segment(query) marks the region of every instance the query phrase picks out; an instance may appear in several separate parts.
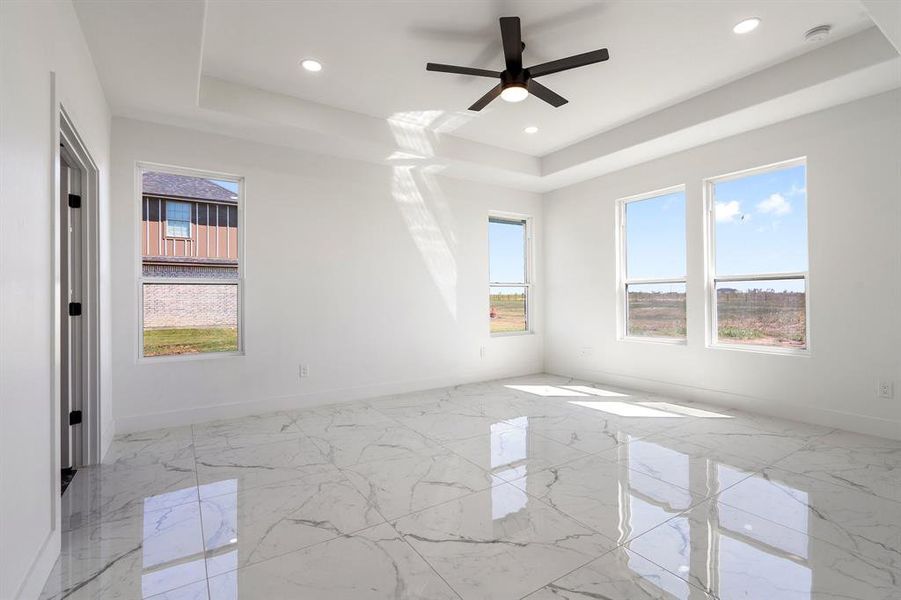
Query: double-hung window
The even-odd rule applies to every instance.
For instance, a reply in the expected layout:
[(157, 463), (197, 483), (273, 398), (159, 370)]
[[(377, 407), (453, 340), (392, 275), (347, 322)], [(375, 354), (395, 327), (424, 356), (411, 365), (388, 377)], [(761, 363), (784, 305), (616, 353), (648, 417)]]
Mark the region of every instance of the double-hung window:
[(530, 242), (529, 219), (524, 217), (506, 216), (489, 216), (489, 303), (490, 333), (495, 334), (503, 334), (527, 332), (531, 331), (530, 314)]
[(680, 186), (620, 200), (617, 204), (619, 239), (619, 299), (621, 320), (619, 338), (646, 339), (684, 343), (686, 334), (686, 208), (684, 188)]
[(801, 159), (706, 180), (708, 226), (708, 279), (710, 334), (710, 344), (789, 353), (806, 351), (809, 345), (807, 312), (808, 270), (806, 179), (806, 163)]
[(172, 200), (167, 200), (165, 204), (166, 216), (166, 237), (191, 238), (191, 217), (192, 207), (191, 203)]
[(243, 271), (242, 232), (241, 225), (243, 208), (242, 179), (227, 176), (153, 167), (140, 167), (140, 274), (138, 283), (140, 302), (140, 358), (205, 354), (236, 354), (242, 350), (241, 307)]

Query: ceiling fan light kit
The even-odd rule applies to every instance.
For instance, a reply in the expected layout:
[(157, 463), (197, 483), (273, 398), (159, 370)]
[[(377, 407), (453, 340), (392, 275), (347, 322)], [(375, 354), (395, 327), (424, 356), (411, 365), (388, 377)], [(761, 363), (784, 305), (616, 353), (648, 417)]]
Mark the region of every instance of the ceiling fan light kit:
[(502, 72), (483, 69), (427, 62), (426, 69), (430, 71), (443, 72), (499, 79), (499, 83), (471, 106), (468, 110), (479, 111), (499, 96), (504, 100), (510, 102), (519, 102), (525, 99), (531, 94), (557, 108), (567, 103), (566, 99), (536, 81), (536, 77), (547, 75), (608, 60), (609, 56), (607, 49), (601, 49), (525, 68), (522, 62), (522, 55), (525, 45), (521, 39), (521, 27), (519, 17), (501, 17), (499, 21), (500, 25), (506, 68)]

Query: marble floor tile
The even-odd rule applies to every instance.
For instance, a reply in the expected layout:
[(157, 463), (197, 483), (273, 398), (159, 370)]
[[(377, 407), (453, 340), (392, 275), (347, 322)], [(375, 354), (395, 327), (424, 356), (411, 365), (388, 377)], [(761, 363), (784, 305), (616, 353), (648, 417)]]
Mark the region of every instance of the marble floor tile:
[(342, 470), (354, 486), (383, 517), (389, 520), (487, 488), (503, 480), (493, 476), (445, 447), (425, 453), (415, 451), (380, 460), (353, 465)]
[[(580, 459), (517, 479), (512, 484), (589, 527), (620, 543), (644, 533), (706, 499), (706, 495), (696, 495), (687, 490), (635, 471), (595, 455)], [(631, 508), (654, 507), (645, 518), (632, 518)]]
[(846, 486), (835, 484), (776, 468), (768, 468), (726, 490), (718, 496), (718, 502), (737, 508), (854, 552), (870, 560), (880, 562), (901, 572), (901, 503), (886, 499)]
[(339, 467), (343, 467), (411, 452), (426, 451), (439, 448), (439, 444), (430, 440), (421, 434), (394, 421), (387, 421), (377, 426), (373, 425), (362, 427), (335, 429), (318, 433), (312, 433), (308, 436), (333, 464)]
[(273, 598), (431, 599), (528, 598), (731, 600), (899, 600), (901, 593), (901, 443), (559, 376), (539, 374), (119, 436), (100, 465), (80, 469), (62, 498), (62, 552), (41, 598), (148, 598), (174, 600)]
[(506, 419), (499, 419), (482, 414), (478, 411), (449, 402), (441, 406), (431, 405), (411, 410), (407, 415), (391, 414), (397, 421), (409, 428), (431, 439), (443, 442), (454, 441), (491, 433), (510, 421)]
[(288, 481), (240, 491), (235, 487), (233, 491), (201, 500), (201, 508), (205, 547), (208, 554), (208, 572), (210, 576), (217, 575), (223, 564), (219, 557), (229, 553), (228, 565), (242, 567), (357, 531), (384, 522), (381, 516), (351, 484), (337, 468), (307, 474)]
[(194, 443), (198, 452), (203, 451), (238, 449), (250, 446), (298, 439), (302, 434), (296, 423), (297, 419), (294, 415), (282, 412), (225, 420), (221, 420), (193, 426)]
[(624, 547), (640, 555), (722, 600), (754, 598), (803, 600), (826, 598), (887, 600), (900, 597), (901, 572), (806, 534), (710, 499), (627, 543)]
[(712, 596), (636, 553), (620, 547), (581, 567), (527, 596), (524, 600), (634, 600), (643, 599), (666, 600), (716, 600)]
[(192, 430), (191, 426), (185, 426), (116, 436), (103, 459), (103, 464), (111, 467), (129, 469), (157, 465), (166, 465), (172, 467), (192, 469), (194, 460)]
[(210, 600), (245, 600), (249, 598), (339, 600), (458, 600), (458, 596), (447, 585), (389, 524), (382, 524), (366, 530), (342, 537), (299, 551), (209, 578)]
[(208, 600), (208, 584), (206, 578), (202, 581), (196, 582), (171, 590), (145, 598), (145, 600)]
[(397, 521), (394, 526), (416, 550), (464, 599), (517, 599), (612, 549), (616, 543), (569, 518), (544, 503), (532, 499), (521, 490), (508, 483), (407, 516)]
[(139, 516), (145, 511), (165, 508), (198, 501), (198, 489), (194, 467), (171, 466), (160, 462), (147, 466), (128, 469), (102, 465), (79, 468), (61, 500), (61, 527), (64, 532), (95, 523)]
[(333, 467), (327, 458), (309, 438), (302, 437), (295, 439), (272, 443), (225, 449), (196, 449), (196, 466), (200, 497), (204, 498), (219, 495), (223, 487), (231, 486), (231, 480), (241, 490), (292, 479), (317, 471), (326, 470)]
[(811, 442), (808, 446), (778, 462), (777, 467), (826, 481), (852, 487), (860, 491), (901, 502), (901, 441), (840, 431), (835, 431)]
[(42, 599), (68, 598), (72, 599), (91, 598), (128, 599), (149, 597), (193, 583), (206, 581), (206, 571), (203, 560), (203, 545), (199, 504), (194, 502), (157, 510), (149, 510), (138, 516), (90, 525), (65, 533), (62, 539), (62, 551), (42, 595)]
[(570, 413), (560, 416), (547, 416), (529, 417), (528, 426), (531, 431), (558, 442), (590, 454), (612, 449), (633, 439), (649, 435), (646, 431), (623, 423), (619, 418), (609, 418), (590, 412), (578, 412), (574, 409)]
[(527, 427), (504, 427), (498, 427), (496, 432), (459, 441), (446, 443), (445, 447), (462, 456), (498, 478), (508, 481), (520, 478), (523, 472), (530, 474), (586, 456), (587, 454), (531, 432)]

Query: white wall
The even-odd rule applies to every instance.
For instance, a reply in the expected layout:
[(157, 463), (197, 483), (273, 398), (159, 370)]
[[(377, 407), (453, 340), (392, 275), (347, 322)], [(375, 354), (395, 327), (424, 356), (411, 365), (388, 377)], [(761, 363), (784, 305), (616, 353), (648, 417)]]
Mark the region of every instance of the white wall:
[[(53, 276), (52, 234), (54, 197), (53, 158), (57, 142), (53, 124), (57, 110), (51, 98), (51, 72), (55, 73), (57, 97), (68, 112), (100, 170), (100, 211), (105, 216), (108, 197), (108, 179), (110, 120), (109, 111), (71, 2), (31, 2), (7, 1), (0, 3), (0, 599), (37, 597), (59, 551), (59, 473), (55, 455), (58, 438), (58, 402), (53, 396), (53, 309), (51, 284)], [(105, 425), (110, 423), (109, 378), (100, 382)], [(109, 374), (109, 347), (101, 338), (102, 363)], [(108, 298), (107, 278), (102, 278), (101, 303)], [(108, 267), (108, 247), (102, 247), (101, 268)], [(103, 335), (109, 336), (109, 319), (101, 324)], [(108, 234), (108, 224), (101, 222), (101, 238)]]
[[(901, 172), (901, 93), (896, 91), (827, 110), (679, 153), (545, 195), (546, 370), (694, 398), (876, 434), (901, 437)], [(807, 156), (809, 241), (811, 357), (783, 356), (705, 347), (705, 296), (703, 267), (702, 179), (800, 156)], [(682, 183), (687, 187), (688, 297), (688, 344), (680, 346), (616, 340), (615, 200), (619, 198)], [(875, 398), (876, 377), (894, 379), (896, 392), (894, 401)], [(594, 348), (590, 356), (582, 356), (582, 347)]]
[[(536, 233), (536, 254), (540, 256), (541, 196), (445, 178), (408, 166), (386, 167), (322, 156), (174, 127), (116, 118), (113, 122), (112, 233), (114, 415), (118, 432), (294, 407), (537, 371), (542, 369), (542, 335), (489, 338), (487, 316), (487, 219), (489, 210), (515, 211), (533, 216)], [(138, 362), (138, 312), (135, 165), (138, 160), (241, 175), (246, 178), (245, 261), (245, 356), (162, 362)], [(535, 308), (537, 331), (542, 332), (540, 285)], [(311, 376), (300, 380), (297, 365), (308, 362)], [(480, 346), (487, 346), (487, 357), (480, 358)]]

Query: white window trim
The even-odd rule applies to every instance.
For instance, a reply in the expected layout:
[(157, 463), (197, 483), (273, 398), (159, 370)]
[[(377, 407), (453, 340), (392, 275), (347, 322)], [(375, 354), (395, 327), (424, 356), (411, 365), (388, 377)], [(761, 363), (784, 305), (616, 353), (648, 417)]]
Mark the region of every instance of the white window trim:
[[(644, 279), (627, 277), (626, 219), (626, 209), (628, 204), (678, 192), (686, 193), (686, 187), (683, 183), (647, 192), (621, 198), (616, 201), (615, 236), (617, 263), (616, 269), (617, 277), (617, 340), (620, 341), (683, 346), (687, 345), (687, 326), (685, 337), (645, 336), (628, 335), (628, 309), (627, 286), (643, 284), (683, 284), (686, 288), (686, 326), (688, 321), (687, 298), (688, 284), (687, 273), (681, 277)], [(686, 224), (685, 239), (687, 252), (687, 219), (688, 203), (686, 194)], [(686, 254), (686, 269), (688, 259)]]
[[(191, 220), (192, 208), (191, 210), (192, 203), (188, 201), (167, 199), (165, 204), (166, 208), (166, 230), (165, 237), (179, 239), (191, 239), (193, 231), (193, 224)], [(171, 204), (179, 204), (188, 206), (188, 219), (170, 219), (169, 208)], [(184, 236), (170, 233), (169, 226), (170, 221), (181, 222), (188, 222), (188, 234)]]
[[(711, 349), (767, 354), (810, 357), (812, 350), (810, 299), (811, 295), (809, 268), (810, 245), (809, 226), (809, 217), (807, 229), (808, 270), (797, 272), (759, 273), (719, 276), (715, 274), (716, 258), (716, 229), (714, 184), (764, 173), (799, 166), (805, 166), (805, 189), (807, 185), (806, 156), (792, 159), (703, 179), (704, 199), (705, 235), (706, 346)], [(792, 348), (747, 344), (722, 343), (718, 341), (718, 332), (716, 286), (718, 282), (725, 282), (777, 280), (798, 280), (803, 278), (805, 289), (805, 348)], [(809, 202), (805, 202), (805, 210), (809, 211)]]
[[(134, 184), (135, 198), (135, 238), (134, 242), (135, 274), (137, 283), (136, 304), (136, 316), (137, 330), (135, 351), (137, 364), (149, 364), (239, 357), (245, 355), (245, 332), (244, 287), (245, 273), (244, 256), (245, 180), (243, 176), (213, 171), (195, 169), (163, 164), (138, 161), (135, 165), (135, 180)], [(237, 232), (238, 278), (232, 279), (182, 278), (177, 280), (143, 276), (143, 260), (141, 240), (141, 231), (143, 216), (143, 176), (144, 171), (152, 171), (232, 182), (238, 184), (237, 205)], [(143, 294), (145, 283), (232, 285), (237, 284), (237, 350), (228, 352), (208, 352), (178, 355), (144, 356)]]
[(490, 234), (488, 238), (489, 275), (488, 289), (489, 307), (490, 309), (490, 295), (493, 287), (525, 287), (526, 305), (526, 330), (509, 332), (491, 332), (491, 320), (489, 315), (487, 319), (489, 335), (493, 337), (511, 337), (535, 334), (533, 319), (533, 287), (534, 283), (532, 259), (533, 251), (532, 217), (524, 214), (506, 212), (490, 211), (488, 215), (488, 224), (493, 220), (506, 221), (512, 223), (524, 223), (524, 258), (525, 262), (524, 283), (518, 282), (514, 283), (490, 281)]

